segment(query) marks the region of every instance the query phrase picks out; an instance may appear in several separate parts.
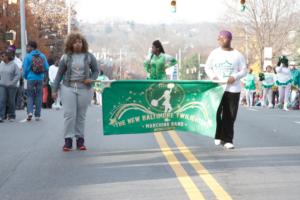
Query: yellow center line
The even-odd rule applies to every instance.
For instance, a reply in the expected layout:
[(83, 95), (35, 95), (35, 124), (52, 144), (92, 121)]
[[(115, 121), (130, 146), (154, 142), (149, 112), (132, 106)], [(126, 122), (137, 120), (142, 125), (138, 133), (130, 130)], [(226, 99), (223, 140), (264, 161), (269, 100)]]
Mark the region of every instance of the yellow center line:
[(222, 200), (233, 200), (230, 196), (215, 179), (209, 172), (200, 162), (193, 154), (184, 144), (175, 131), (169, 131), (171, 137), (180, 151), (184, 156), (187, 160), (197, 172), (198, 174), (202, 179), (215, 195), (217, 199)]
[(155, 132), (154, 135), (160, 147), (162, 152), (166, 158), (169, 164), (175, 173), (179, 181), (184, 189), (191, 200), (205, 200), (205, 199), (200, 191), (193, 181), (189, 176), (176, 157), (172, 151), (169, 147), (161, 132)]

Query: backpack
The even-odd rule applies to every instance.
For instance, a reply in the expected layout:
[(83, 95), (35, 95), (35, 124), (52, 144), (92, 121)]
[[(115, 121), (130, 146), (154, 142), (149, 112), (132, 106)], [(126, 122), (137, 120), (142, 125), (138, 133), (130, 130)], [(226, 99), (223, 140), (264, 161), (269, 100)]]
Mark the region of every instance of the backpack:
[(44, 61), (42, 57), (38, 54), (36, 56), (35, 54), (32, 58), (31, 69), (32, 72), (37, 74), (41, 74), (45, 72), (44, 65)]

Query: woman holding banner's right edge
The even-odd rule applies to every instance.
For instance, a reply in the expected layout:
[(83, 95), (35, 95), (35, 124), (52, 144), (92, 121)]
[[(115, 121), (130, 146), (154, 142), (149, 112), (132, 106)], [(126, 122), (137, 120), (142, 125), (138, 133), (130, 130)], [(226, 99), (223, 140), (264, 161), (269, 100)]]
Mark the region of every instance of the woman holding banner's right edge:
[(209, 78), (214, 81), (224, 81), (226, 84), (226, 88), (219, 107), (217, 111), (217, 125), (215, 139), (215, 144), (218, 145), (224, 144), (225, 149), (233, 149), (234, 147), (233, 143), (234, 131), (234, 124), (237, 114), (241, 89), (240, 79), (247, 75), (247, 68), (244, 56), (240, 52), (236, 50), (231, 47), (232, 36), (231, 32), (227, 31), (221, 31), (218, 37), (218, 40), (220, 47), (212, 51), (209, 56), (206, 63), (205, 70)]

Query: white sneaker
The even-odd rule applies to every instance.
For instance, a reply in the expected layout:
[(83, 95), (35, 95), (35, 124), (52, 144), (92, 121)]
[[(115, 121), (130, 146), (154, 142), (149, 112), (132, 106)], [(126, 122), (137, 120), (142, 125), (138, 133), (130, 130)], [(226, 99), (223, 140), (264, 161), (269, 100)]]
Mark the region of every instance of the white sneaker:
[(39, 117), (35, 117), (35, 121), (40, 121), (41, 118)]
[(283, 110), (288, 111), (290, 110), (286, 107), (288, 106), (284, 106)]
[(269, 109), (273, 108), (273, 104), (269, 104), (268, 107)]
[(234, 149), (234, 145), (231, 143), (225, 143), (224, 146), (226, 149)]
[(215, 139), (214, 141), (216, 146), (221, 145), (222, 141), (219, 139)]

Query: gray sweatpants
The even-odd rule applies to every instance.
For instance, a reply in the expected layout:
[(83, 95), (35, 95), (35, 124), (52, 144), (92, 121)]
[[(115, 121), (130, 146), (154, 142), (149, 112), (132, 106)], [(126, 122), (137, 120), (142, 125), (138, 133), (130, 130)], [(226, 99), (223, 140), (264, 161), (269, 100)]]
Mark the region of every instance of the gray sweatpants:
[(85, 121), (87, 109), (91, 101), (93, 92), (92, 93), (92, 89), (82, 89), (70, 87), (65, 87), (67, 86), (62, 85), (61, 91), (63, 108), (64, 110), (64, 138), (80, 137), (84, 138), (84, 135)]

